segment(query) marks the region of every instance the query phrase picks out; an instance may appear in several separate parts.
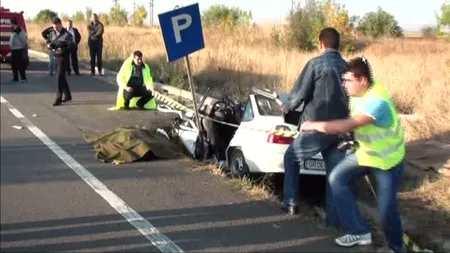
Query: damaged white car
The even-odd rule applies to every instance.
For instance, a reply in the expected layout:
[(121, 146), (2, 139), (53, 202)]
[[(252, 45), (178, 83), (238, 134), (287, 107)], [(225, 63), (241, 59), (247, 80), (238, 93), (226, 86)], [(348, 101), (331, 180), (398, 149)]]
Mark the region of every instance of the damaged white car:
[[(232, 177), (241, 177), (253, 173), (284, 173), (283, 157), (286, 150), (293, 139), (292, 137), (284, 137), (272, 134), (270, 130), (296, 130), (300, 112), (294, 112), (287, 120), (281, 109), (280, 102), (287, 98), (286, 94), (278, 95), (269, 91), (253, 88), (245, 103), (235, 102), (225, 97), (220, 100), (214, 99), (209, 103), (205, 105), (203, 99), (200, 103), (199, 111), (201, 120), (202, 129), (201, 133), (204, 139), (203, 143), (200, 142), (200, 131), (196, 125), (193, 113), (184, 114), (174, 129), (179, 138), (193, 158), (203, 160), (212, 158), (228, 169)], [(320, 175), (325, 175), (325, 165), (320, 153), (309, 160), (305, 160), (300, 169), (299, 174)]]

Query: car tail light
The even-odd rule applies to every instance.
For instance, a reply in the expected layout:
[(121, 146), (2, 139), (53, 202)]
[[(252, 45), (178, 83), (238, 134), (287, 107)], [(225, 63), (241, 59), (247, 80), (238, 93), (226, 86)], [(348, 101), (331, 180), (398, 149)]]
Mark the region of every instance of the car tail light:
[(281, 144), (291, 144), (294, 139), (293, 137), (286, 137), (278, 135), (275, 135), (274, 133), (270, 133), (267, 140), (268, 143)]

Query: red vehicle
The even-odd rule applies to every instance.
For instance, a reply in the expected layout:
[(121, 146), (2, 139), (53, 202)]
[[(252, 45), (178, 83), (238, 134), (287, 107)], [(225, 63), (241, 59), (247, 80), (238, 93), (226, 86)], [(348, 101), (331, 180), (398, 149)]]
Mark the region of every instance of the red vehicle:
[(23, 15), (23, 11), (19, 12), (11, 12), (10, 10), (0, 6), (0, 62), (6, 62), (10, 63), (11, 55), (11, 49), (9, 45), (9, 42), (12, 31), (11, 23), (11, 19), (16, 19), (19, 25), (26, 33), (27, 31), (25, 20)]

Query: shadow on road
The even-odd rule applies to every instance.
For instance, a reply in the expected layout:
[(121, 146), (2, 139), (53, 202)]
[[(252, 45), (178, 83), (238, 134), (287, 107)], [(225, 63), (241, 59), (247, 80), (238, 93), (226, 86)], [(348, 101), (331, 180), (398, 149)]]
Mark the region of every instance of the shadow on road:
[[(320, 230), (308, 220), (299, 218), (292, 219), (287, 216), (281, 216), (264, 201), (256, 201), (237, 204), (154, 211), (143, 211), (139, 213), (185, 251), (235, 251), (239, 250), (248, 251), (275, 251), (288, 247), (292, 250), (310, 252), (329, 251), (332, 241), (331, 232), (326, 229)], [(100, 250), (105, 247), (129, 245), (132, 251), (139, 250), (140, 246), (134, 245), (142, 235), (120, 238), (82, 241), (78, 242), (73, 240), (66, 243), (47, 243), (63, 237), (91, 236), (135, 229), (119, 215), (103, 215), (105, 216), (80, 217), (58, 220), (46, 220), (42, 221), (1, 224), (1, 230), (2, 252), (31, 250), (36, 251), (49, 251)], [(40, 242), (31, 247), (25, 246), (13, 246), (17, 241), (29, 242)]]

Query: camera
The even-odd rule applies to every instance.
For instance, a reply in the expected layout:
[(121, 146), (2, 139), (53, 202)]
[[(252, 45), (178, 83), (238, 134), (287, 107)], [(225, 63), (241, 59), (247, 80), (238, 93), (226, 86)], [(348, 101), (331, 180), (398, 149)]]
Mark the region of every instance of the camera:
[(359, 145), (359, 143), (355, 140), (353, 132), (348, 132), (350, 133), (346, 133), (342, 138), (342, 141), (339, 143), (337, 148), (341, 151), (352, 150), (350, 151), (355, 152)]

